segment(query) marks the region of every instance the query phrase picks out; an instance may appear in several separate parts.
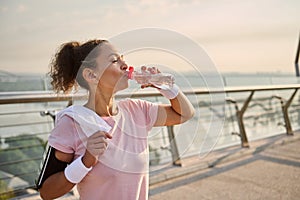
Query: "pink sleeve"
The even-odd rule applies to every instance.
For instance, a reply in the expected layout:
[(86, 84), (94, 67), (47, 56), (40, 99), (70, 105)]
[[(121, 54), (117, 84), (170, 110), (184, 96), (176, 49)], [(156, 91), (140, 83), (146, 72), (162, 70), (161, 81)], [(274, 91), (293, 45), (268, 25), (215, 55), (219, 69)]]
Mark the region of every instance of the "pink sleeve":
[(144, 113), (146, 122), (146, 127), (147, 131), (150, 131), (154, 125), (155, 121), (156, 122), (158, 110), (158, 104), (153, 103), (148, 101), (142, 100), (137, 100), (137, 101), (141, 108), (143, 113)]
[(56, 124), (49, 137), (48, 141), (49, 145), (60, 151), (67, 153), (74, 153), (75, 145), (75, 136), (75, 125), (73, 119), (67, 116), (63, 116), (60, 120), (56, 122)]

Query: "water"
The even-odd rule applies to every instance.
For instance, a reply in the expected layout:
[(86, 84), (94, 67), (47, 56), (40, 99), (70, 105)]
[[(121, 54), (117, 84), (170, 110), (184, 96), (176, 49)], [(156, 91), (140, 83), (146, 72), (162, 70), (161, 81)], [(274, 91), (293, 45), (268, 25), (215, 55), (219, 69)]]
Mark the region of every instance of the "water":
[[(266, 85), (289, 84), (294, 84), (299, 83), (299, 79), (292, 74), (271, 74), (273, 73), (265, 74), (246, 74), (230, 73), (219, 75), (225, 86), (243, 86)], [(36, 91), (51, 90), (50, 77), (43, 75), (29, 75), (11, 76), (1, 75), (0, 73), (0, 92), (21, 91)], [(207, 86), (207, 82), (209, 77), (204, 74), (194, 73), (193, 72), (187, 73), (175, 73), (175, 82), (182, 88), (190, 88), (203, 87)], [(135, 88), (138, 86), (131, 83), (131, 88)]]

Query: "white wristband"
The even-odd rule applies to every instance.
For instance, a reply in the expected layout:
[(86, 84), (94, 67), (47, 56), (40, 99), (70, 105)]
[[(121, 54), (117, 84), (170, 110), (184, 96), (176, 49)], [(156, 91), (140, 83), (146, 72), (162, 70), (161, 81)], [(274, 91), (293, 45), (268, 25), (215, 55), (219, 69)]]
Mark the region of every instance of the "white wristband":
[(174, 99), (179, 94), (179, 90), (180, 90), (178, 86), (175, 84), (174, 83), (172, 87), (168, 86), (163, 87), (159, 87), (159, 89), (158, 89), (163, 96), (169, 99)]
[(83, 156), (80, 156), (69, 165), (65, 168), (64, 172), (66, 179), (72, 183), (76, 184), (80, 182), (87, 174), (92, 168), (93, 167), (88, 168), (83, 164), (82, 159)]

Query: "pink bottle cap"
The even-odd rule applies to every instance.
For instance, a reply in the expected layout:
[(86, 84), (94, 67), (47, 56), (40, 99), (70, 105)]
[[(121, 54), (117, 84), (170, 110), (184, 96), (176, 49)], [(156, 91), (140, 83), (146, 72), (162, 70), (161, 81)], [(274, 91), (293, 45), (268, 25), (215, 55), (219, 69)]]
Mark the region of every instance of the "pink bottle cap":
[(133, 66), (129, 66), (128, 78), (131, 79), (134, 77), (132, 75), (134, 71), (134, 67)]

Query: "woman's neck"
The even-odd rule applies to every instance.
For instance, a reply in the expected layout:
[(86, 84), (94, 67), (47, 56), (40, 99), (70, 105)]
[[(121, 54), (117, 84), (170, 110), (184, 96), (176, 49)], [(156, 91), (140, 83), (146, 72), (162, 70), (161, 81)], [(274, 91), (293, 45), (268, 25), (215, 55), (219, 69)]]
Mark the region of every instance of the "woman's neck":
[(98, 115), (103, 117), (107, 116), (111, 116), (116, 115), (117, 111), (114, 105), (114, 94), (111, 92), (106, 91), (106, 92), (103, 90), (97, 90), (95, 95), (90, 92), (89, 97), (89, 99), (86, 105), (85, 106), (95, 111)]

